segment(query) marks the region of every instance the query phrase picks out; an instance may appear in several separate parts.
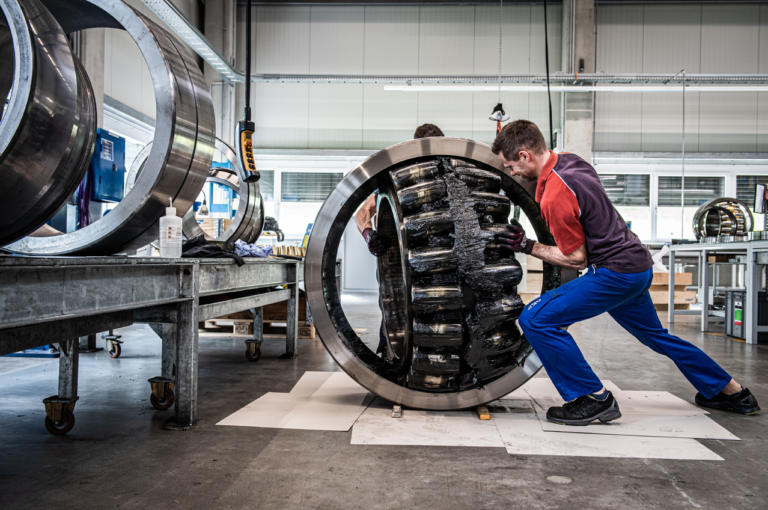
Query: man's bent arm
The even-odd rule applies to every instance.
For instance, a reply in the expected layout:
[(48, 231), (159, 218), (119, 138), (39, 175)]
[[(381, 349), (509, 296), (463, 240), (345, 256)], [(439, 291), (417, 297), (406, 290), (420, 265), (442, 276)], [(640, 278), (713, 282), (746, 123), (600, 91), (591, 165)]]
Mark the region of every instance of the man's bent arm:
[(557, 246), (550, 246), (535, 242), (531, 255), (554, 265), (575, 269), (585, 269), (588, 265), (588, 259), (585, 245), (582, 245), (569, 255), (563, 254)]
[(361, 234), (367, 229), (372, 227), (372, 218), (376, 212), (376, 195), (372, 193), (359, 209), (355, 216), (355, 222), (358, 229)]

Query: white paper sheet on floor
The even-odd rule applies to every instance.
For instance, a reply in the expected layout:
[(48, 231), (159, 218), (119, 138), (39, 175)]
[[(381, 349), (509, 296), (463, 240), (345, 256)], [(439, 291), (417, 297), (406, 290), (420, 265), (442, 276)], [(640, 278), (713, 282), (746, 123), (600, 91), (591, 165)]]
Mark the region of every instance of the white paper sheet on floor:
[(217, 425), (252, 427), (334, 431), (348, 431), (373, 398), (373, 396), (343, 372), (306, 372), (289, 393), (268, 393), (221, 421)]
[(642, 458), (692, 460), (724, 460), (694, 439), (676, 438), (601, 435), (554, 432), (547, 432), (542, 429), (540, 418), (534, 410), (533, 403), (529, 400), (518, 400), (504, 399), (490, 405), (493, 419), (509, 454), (589, 457)]
[(378, 398), (362, 413), (353, 427), (351, 445), (394, 445), (429, 446), (505, 447), (493, 421), (489, 420), (479, 420), (477, 413), (473, 410), (457, 411), (424, 411), (405, 409), (401, 418), (391, 418), (392, 404)]

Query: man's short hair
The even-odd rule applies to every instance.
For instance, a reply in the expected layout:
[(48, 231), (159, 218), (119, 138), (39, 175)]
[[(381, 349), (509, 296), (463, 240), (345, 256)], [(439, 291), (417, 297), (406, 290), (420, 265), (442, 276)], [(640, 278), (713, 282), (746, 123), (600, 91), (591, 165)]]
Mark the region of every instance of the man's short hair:
[(417, 128), (414, 134), (414, 139), (417, 139), (431, 137), (441, 137), (445, 136), (441, 129), (435, 125), (426, 123)]
[(523, 150), (537, 154), (548, 151), (545, 139), (543, 135), (535, 123), (527, 120), (516, 120), (504, 126), (494, 141), (492, 147), (492, 152), (497, 155), (501, 152), (508, 161), (519, 161), (519, 152)]

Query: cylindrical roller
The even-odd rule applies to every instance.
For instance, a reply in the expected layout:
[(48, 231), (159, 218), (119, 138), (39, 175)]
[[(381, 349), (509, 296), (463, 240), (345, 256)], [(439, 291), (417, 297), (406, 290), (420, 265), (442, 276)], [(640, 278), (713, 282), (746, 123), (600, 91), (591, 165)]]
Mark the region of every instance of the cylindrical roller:
[(415, 346), (427, 348), (450, 347), (461, 347), (463, 344), (463, 328), (461, 323), (449, 323), (425, 322), (421, 319), (417, 318), (413, 320), (413, 342)]
[(422, 248), (413, 249), (409, 251), (409, 264), (412, 270), (416, 274), (430, 274), (454, 271), (457, 267), (458, 261), (451, 247), (426, 247)]
[(501, 177), (493, 173), (475, 168), (458, 167), (455, 172), (459, 179), (467, 184), (470, 189), (497, 194), (501, 188)]
[(420, 210), (422, 206), (433, 203), (446, 196), (445, 184), (441, 181), (430, 181), (418, 184), (397, 191), (397, 195), (404, 210), (411, 212)]
[(439, 375), (448, 374), (457, 374), (460, 372), (461, 358), (458, 354), (448, 353), (427, 353), (418, 351), (414, 353), (412, 365), (412, 369), (417, 372), (421, 372), (427, 374)]
[(4, 15), (0, 24), (0, 69), (0, 96), (4, 103), (11, 86), (12, 90), (0, 127), (0, 173), (3, 177), (3, 184), (0, 188), (0, 247), (24, 237), (45, 224), (69, 199), (87, 171), (93, 149), (96, 126), (96, 105), (90, 82), (79, 60), (72, 52), (65, 33), (48, 10), (37, 0), (1, 0), (0, 5)]
[(26, 237), (4, 248), (17, 253), (44, 255), (106, 255), (138, 249), (157, 238), (157, 220), (164, 215), (170, 197), (180, 214), (186, 213), (204, 185), (213, 155), (215, 120), (210, 93), (196, 61), (176, 39), (149, 19), (120, 0), (44, 0), (66, 33), (87, 28), (122, 26), (133, 38), (147, 63), (154, 89), (156, 102), (156, 123), (153, 144), (142, 174), (125, 198), (107, 215), (83, 229), (51, 237)]
[(496, 220), (508, 218), (511, 211), (511, 203), (509, 198), (496, 193), (482, 192), (472, 192), (470, 196), (473, 200), (474, 204), (474, 209), (478, 214), (491, 216)]
[(427, 313), (450, 310), (461, 310), (461, 291), (459, 287), (455, 286), (418, 286), (414, 285), (412, 289), (412, 297), (413, 309), (419, 311)]
[[(347, 175), (330, 194), (314, 223), (304, 268), (308, 299), (318, 333), (332, 356), (349, 375), (372, 392), (392, 402), (416, 408), (435, 409), (462, 409), (488, 402), (513, 391), (536, 372), (541, 365), (514, 323), (521, 309), (515, 286), (523, 274), (513, 258), (485, 258), (486, 246), (494, 241), (495, 228), (481, 228), (481, 224), (505, 224), (511, 201), (526, 214), (540, 243), (555, 243), (543, 221), (530, 184), (510, 175), (487, 145), (465, 140), (442, 137), (409, 141), (376, 153)], [(399, 359), (376, 356), (353, 331), (341, 307), (334, 269), (342, 233), (360, 204), (376, 189), (380, 190), (377, 215), (379, 231), (392, 239), (392, 245), (379, 261), (381, 300), (387, 336), (404, 343)], [(414, 272), (410, 261), (438, 253), (451, 248), (459, 266), (448, 271)], [(552, 289), (560, 283), (560, 269), (545, 264), (543, 291)], [(456, 169), (476, 168), (500, 178), (500, 192), (487, 191), (494, 180), (484, 174), (474, 175), (484, 182), (462, 179), (473, 174)], [(428, 168), (436, 165), (438, 170), (420, 174), (410, 181), (411, 167)], [(388, 324), (394, 317), (403, 335), (390, 334)], [(384, 297), (386, 288), (399, 289), (399, 300)], [(407, 186), (399, 189), (394, 180), (404, 176)], [(510, 315), (498, 317), (504, 310)]]
[(439, 168), (437, 164), (433, 162), (429, 162), (431, 163), (412, 165), (402, 169), (392, 174), (392, 177), (396, 191), (406, 187), (412, 186), (423, 180), (431, 179), (439, 173)]
[(431, 236), (445, 236), (453, 232), (453, 224), (450, 217), (450, 213), (446, 211), (433, 211), (412, 215), (404, 219), (404, 223), (405, 231), (409, 239), (416, 240), (422, 239), (427, 239)]
[(752, 231), (754, 224), (754, 218), (750, 209), (742, 200), (725, 197), (709, 201), (700, 206), (693, 218), (693, 229), (697, 239), (702, 240), (709, 237), (728, 236), (745, 236)]

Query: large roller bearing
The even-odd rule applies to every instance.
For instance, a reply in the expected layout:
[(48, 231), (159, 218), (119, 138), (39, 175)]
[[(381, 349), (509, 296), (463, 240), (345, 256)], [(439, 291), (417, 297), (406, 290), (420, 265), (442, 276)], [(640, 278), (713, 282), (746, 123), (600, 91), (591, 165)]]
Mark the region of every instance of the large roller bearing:
[(125, 29), (134, 40), (146, 61), (152, 79), (156, 101), (156, 125), (153, 144), (141, 177), (121, 202), (107, 215), (90, 225), (74, 232), (46, 237), (27, 237), (5, 247), (10, 252), (40, 255), (107, 255), (135, 250), (157, 239), (157, 221), (165, 212), (170, 196), (181, 215), (190, 208), (205, 183), (213, 156), (215, 119), (210, 93), (196, 61), (176, 39), (148, 18), (120, 0), (42, 0), (66, 33), (84, 29), (101, 27)]
[[(197, 222), (194, 209), (190, 208), (183, 218), (183, 234), (188, 240), (202, 235), (208, 240), (223, 243), (233, 243), (237, 240), (242, 240), (247, 243), (252, 244), (258, 239), (263, 230), (265, 215), (263, 200), (258, 182), (247, 182), (242, 173), (242, 168), (238, 161), (235, 151), (230, 145), (216, 137), (214, 146), (229, 162), (237, 171), (222, 167), (211, 168), (206, 182), (212, 182), (226, 186), (239, 195), (239, 202), (236, 214), (229, 226), (220, 236), (215, 239), (205, 233)], [(136, 157), (129, 170), (126, 181), (126, 189), (131, 189), (142, 172), (152, 148), (152, 142), (149, 142)]]
[[(524, 305), (516, 291), (523, 272), (515, 259), (501, 256), (493, 234), (504, 229), (513, 206), (518, 205), (531, 222), (541, 243), (555, 244), (532, 197), (532, 184), (512, 177), (486, 145), (471, 141), (444, 137), (414, 140), (380, 151), (347, 175), (326, 200), (312, 229), (305, 265), (305, 278), (309, 303), (319, 335), (332, 356), (349, 375), (373, 393), (395, 403), (423, 409), (459, 409), (479, 405), (508, 394), (534, 375), (542, 365), (515, 323)], [(378, 259), (381, 303), (388, 342), (387, 356), (379, 358), (363, 343), (350, 326), (341, 307), (334, 269), (341, 234), (359, 205), (375, 190), (379, 190), (376, 219), (378, 231), (394, 241), (387, 253)], [(560, 285), (560, 268), (545, 264), (542, 293)]]
[(62, 207), (75, 190), (85, 174), (92, 154), (96, 130), (96, 103), (90, 82), (79, 59), (72, 53), (65, 33), (50, 12), (37, 0), (0, 0), (0, 97), (4, 101), (11, 91), (6, 111), (0, 123), (0, 173), (4, 181), (0, 189), (0, 246), (16, 241), (38, 229)]

